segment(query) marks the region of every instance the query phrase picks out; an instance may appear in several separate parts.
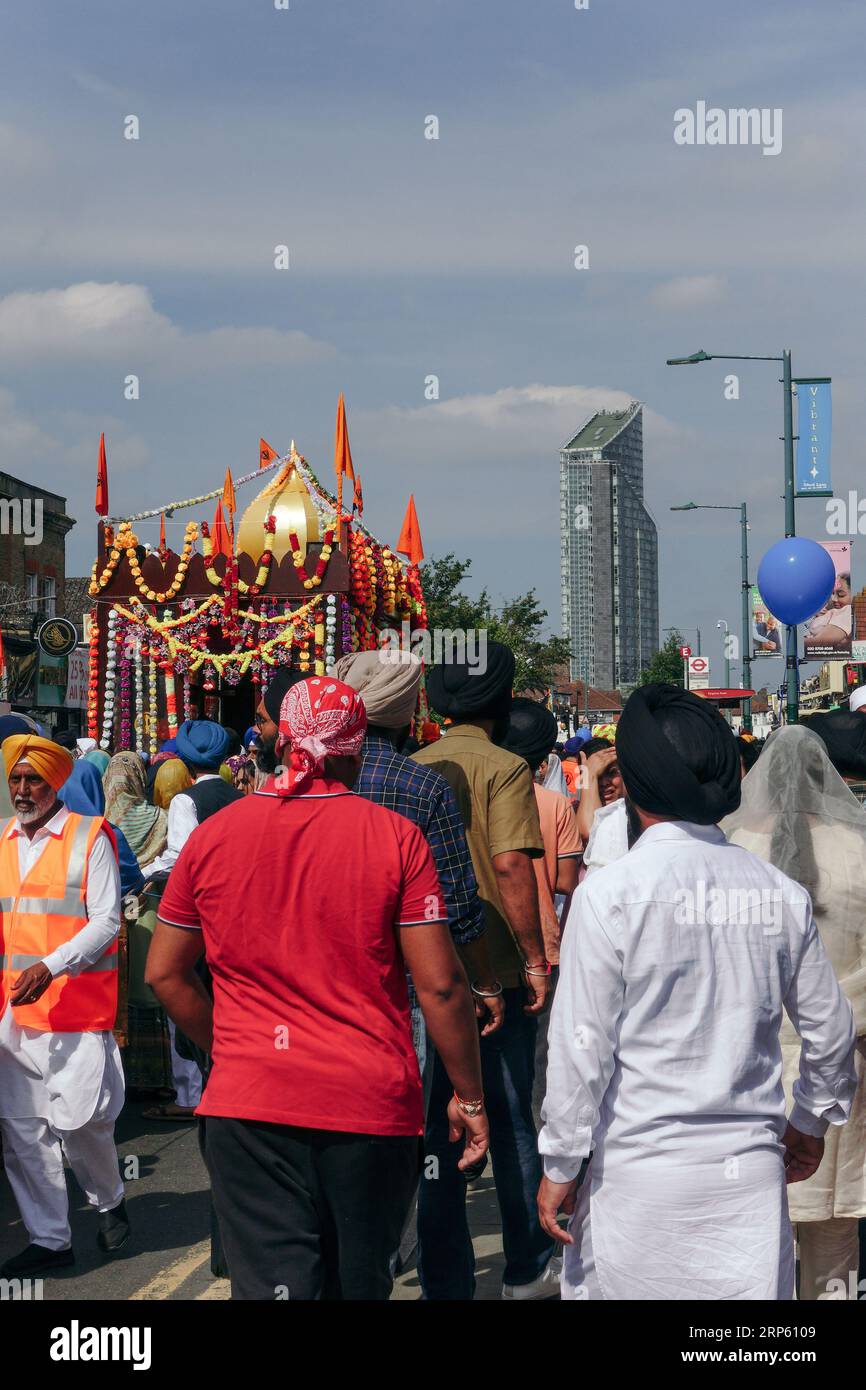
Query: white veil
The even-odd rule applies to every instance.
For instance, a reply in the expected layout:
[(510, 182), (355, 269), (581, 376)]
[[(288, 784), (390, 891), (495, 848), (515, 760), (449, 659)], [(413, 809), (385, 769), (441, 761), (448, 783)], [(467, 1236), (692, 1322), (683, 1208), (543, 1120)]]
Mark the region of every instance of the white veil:
[(720, 823), (728, 839), (741, 845), (777, 867), (809, 892), (821, 937), (845, 991), (854, 1006), (859, 1034), (866, 1030), (866, 812), (832, 766), (822, 739), (804, 726), (787, 726), (770, 736), (761, 755), (742, 782), (741, 807)]
[(563, 772), (560, 757), (555, 753), (550, 753), (548, 760), (548, 769), (543, 783), (544, 787), (568, 796), (568, 786)]

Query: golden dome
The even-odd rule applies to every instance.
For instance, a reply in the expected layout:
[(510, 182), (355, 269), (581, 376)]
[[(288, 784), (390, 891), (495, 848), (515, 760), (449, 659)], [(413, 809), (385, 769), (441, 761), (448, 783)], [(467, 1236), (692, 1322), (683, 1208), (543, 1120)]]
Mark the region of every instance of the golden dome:
[(274, 479), (253, 499), (242, 515), (237, 532), (236, 550), (238, 554), (246, 553), (257, 563), (263, 551), (264, 523), (268, 515), (273, 514), (276, 519), (276, 529), (272, 539), (272, 550), (275, 561), (282, 559), (291, 549), (289, 538), (291, 532), (296, 534), (300, 545), (300, 555), (305, 558), (308, 543), (321, 540), (318, 515), (305, 485), (291, 457)]

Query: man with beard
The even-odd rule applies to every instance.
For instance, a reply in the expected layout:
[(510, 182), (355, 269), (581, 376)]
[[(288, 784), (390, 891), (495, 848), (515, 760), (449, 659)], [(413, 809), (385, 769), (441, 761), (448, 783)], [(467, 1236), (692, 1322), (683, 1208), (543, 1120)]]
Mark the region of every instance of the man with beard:
[(266, 776), (273, 776), (279, 763), (276, 752), (281, 706), (286, 695), (291, 687), (309, 677), (309, 673), (293, 668), (281, 667), (274, 674), (256, 709), (255, 724), (261, 745), (252, 752), (258, 771)]
[(15, 815), (0, 828), (0, 1112), (6, 1170), (31, 1244), (3, 1265), (2, 1277), (26, 1277), (73, 1263), (63, 1153), (89, 1201), (100, 1212), (97, 1243), (108, 1254), (124, 1244), (130, 1234), (112, 1131), (124, 1100), (124, 1081), (119, 1052), (112, 1033), (117, 1007), (117, 941), (120, 925), (120, 883), (114, 835), (105, 818), (69, 812), (56, 795), (74, 767), (68, 751), (35, 734), (21, 733), (4, 740), (2, 753)]
[[(502, 1297), (521, 1300), (557, 1297), (558, 1271), (552, 1239), (537, 1225), (533, 1196), (541, 1172), (532, 1102), (538, 1019), (548, 1000), (551, 967), (546, 957), (539, 912), (538, 885), (532, 861), (545, 853), (530, 771), (525, 760), (497, 745), (508, 729), (515, 664), (513, 653), (503, 644), (489, 640), (485, 670), (468, 664), (450, 650), (428, 676), (427, 688), (430, 707), (452, 721), (441, 739), (413, 754), (414, 759), (444, 775), (456, 794), (484, 910), (488, 948), (495, 976), (504, 989), (505, 1021), (497, 1031), (481, 1039), (481, 1060), (495, 1182), (502, 1217), (505, 1264)], [(449, 1079), (436, 1059), (430, 1103), (426, 1153), (438, 1158), (438, 1177), (422, 1181), (419, 1203), (420, 1279), (427, 1299), (472, 1299), (474, 1291), (474, 1254), (466, 1216), (466, 1189), (444, 1118)]]
[[(827, 1124), (842, 1125), (848, 1116), (855, 1088), (853, 1015), (818, 936), (808, 893), (773, 866), (726, 840), (717, 823), (740, 803), (740, 766), (736, 742), (717, 709), (675, 685), (651, 684), (631, 694), (618, 725), (616, 746), (634, 844), (625, 855), (588, 878), (577, 892), (563, 942), (559, 983), (549, 1030), (548, 1081), (539, 1143), (546, 1171), (538, 1193), (539, 1218), (546, 1231), (564, 1246), (563, 1298), (622, 1300), (788, 1300), (793, 1296), (794, 1262), (785, 1183), (805, 1180), (819, 1168)], [(793, 1107), (786, 1126), (780, 1037), (784, 1009), (803, 1041)], [(556, 1222), (559, 1211), (572, 1215), (567, 1234)]]

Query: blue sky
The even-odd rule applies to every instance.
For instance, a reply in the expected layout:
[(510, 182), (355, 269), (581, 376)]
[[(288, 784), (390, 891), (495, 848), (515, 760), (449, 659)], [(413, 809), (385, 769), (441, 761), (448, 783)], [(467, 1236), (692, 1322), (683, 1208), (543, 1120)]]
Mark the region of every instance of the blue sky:
[[(594, 407), (636, 397), (646, 403), (646, 496), (660, 527), (662, 625), (701, 626), (716, 658), (716, 619), (738, 623), (739, 556), (735, 517), (670, 515), (672, 501), (750, 502), (754, 562), (782, 532), (781, 393), (774, 364), (743, 364), (738, 402), (723, 397), (724, 363), (668, 370), (665, 357), (692, 351), (794, 352), (795, 373), (834, 377), (834, 481), (840, 494), (859, 485), (864, 421), (859, 314), (866, 225), (862, 179), (866, 102), (858, 83), (866, 14), (858, 3), (656, 4), (536, 0), (532, 3), (292, 0), (286, 13), (267, 0), (99, 1), (19, 6), (0, 15), (4, 78), (0, 100), (0, 467), (63, 492), (79, 522), (69, 538), (69, 572), (86, 571), (94, 550), (93, 479), (99, 430), (108, 438), (112, 511), (125, 512), (202, 491), (255, 466), (259, 434), (283, 450), (293, 436), (318, 472), (329, 472), (337, 392), (346, 391), (353, 453), (363, 475), (367, 522), (383, 540), (394, 540), (409, 491), (414, 491), (428, 553), (473, 556), (475, 579), (503, 597), (534, 584), (558, 627), (558, 448)], [(753, 147), (677, 147), (673, 111), (697, 104), (783, 108), (783, 153), (771, 159)], [(821, 502), (800, 502), (797, 525), (804, 534), (825, 535)], [(291, 270), (273, 270), (275, 244), (290, 245)], [(125, 374), (140, 376), (141, 400), (123, 400)], [(575, 244), (590, 246), (590, 270), (573, 269)], [(122, 139), (127, 114), (139, 116), (141, 140)], [(440, 377), (440, 401), (424, 401), (427, 375)], [(424, 140), (424, 118), (438, 116), (440, 140)]]

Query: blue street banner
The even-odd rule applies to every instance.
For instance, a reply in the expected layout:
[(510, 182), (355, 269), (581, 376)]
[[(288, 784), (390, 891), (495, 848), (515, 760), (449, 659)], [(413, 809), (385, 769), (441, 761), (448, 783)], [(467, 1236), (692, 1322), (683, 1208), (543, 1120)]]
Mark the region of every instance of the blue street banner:
[(831, 382), (829, 378), (796, 379), (798, 407), (798, 439), (795, 489), (797, 497), (820, 496), (832, 496), (830, 466), (832, 421)]

